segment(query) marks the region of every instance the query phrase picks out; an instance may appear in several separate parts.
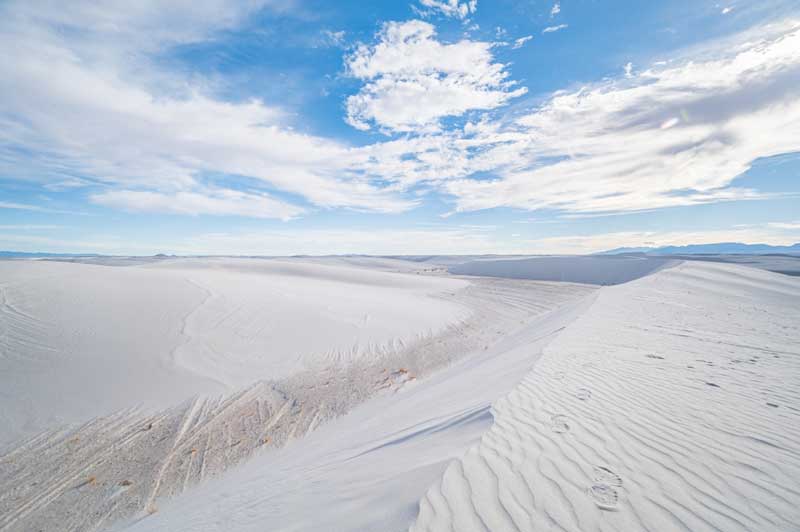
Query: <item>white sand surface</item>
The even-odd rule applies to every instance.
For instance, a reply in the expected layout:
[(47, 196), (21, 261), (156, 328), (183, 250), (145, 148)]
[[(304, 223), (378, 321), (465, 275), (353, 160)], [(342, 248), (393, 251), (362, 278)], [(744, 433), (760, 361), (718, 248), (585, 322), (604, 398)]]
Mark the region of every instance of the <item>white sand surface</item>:
[(528, 321), (488, 349), (467, 355), (464, 360), (411, 386), (406, 386), (393, 393), (381, 395), (279, 451), (262, 453), (244, 465), (172, 501), (164, 501), (156, 513), (128, 524), (123, 522), (113, 530), (158, 531), (255, 531), (268, 530), (341, 531), (387, 531), (407, 529), (417, 515), (418, 505), (428, 486), (437, 480), (450, 461), (458, 457), (492, 425), (491, 404), (520, 380), (531, 368), (542, 346), (591, 303), (593, 291), (573, 285), (580, 297)]
[(467, 286), (466, 281), (382, 272), (352, 267), (285, 261), (233, 259), (184, 259), (121, 267), (45, 261), (0, 261), (0, 427), (0, 446), (66, 422), (78, 422), (134, 405), (169, 406), (196, 395), (230, 392), (261, 379), (279, 378), (314, 365), (396, 347), (462, 321), (471, 311), (453, 300), (453, 294)]
[(522, 531), (555, 530), (580, 531), (757, 531), (798, 530), (800, 515), (800, 283), (798, 279), (747, 268), (693, 261), (622, 286), (604, 288), (593, 305), (549, 345), (535, 368), (513, 392), (495, 404), (493, 427), (460, 460), (453, 462), (421, 501), (419, 516), (411, 531)]
[[(321, 351), (310, 361), (302, 357), (278, 381), (260, 382), (218, 399), (197, 399), (150, 414), (129, 410), (43, 434), (0, 456), (0, 531), (32, 530), (197, 531), (545, 531), (728, 531), (797, 530), (800, 510), (800, 279), (734, 265), (686, 261), (625, 284), (604, 287), (473, 277), (461, 288), (436, 292), (424, 283), (461, 280), (413, 275), (393, 277), (399, 289), (421, 290), (423, 297), (456, 305), (457, 324), (387, 350)], [(137, 268), (204, 283), (205, 290), (236, 291), (219, 272), (261, 276), (262, 263), (199, 260), (195, 262), (165, 261)], [(366, 285), (388, 273), (369, 270), (368, 258), (351, 262), (291, 259), (266, 266), (272, 276), (315, 276), (322, 282), (339, 282), (343, 267), (356, 269)], [(388, 261), (375, 268), (407, 268)], [(225, 377), (238, 384), (236, 371)]]
[(118, 529), (139, 531), (256, 531), (260, 530), (395, 531), (405, 530), (466, 531), (614, 531), (798, 530), (800, 499), (800, 287), (796, 279), (747, 268), (694, 262), (666, 269), (628, 284), (600, 289), (596, 296), (533, 321), (491, 349), (395, 395), (372, 400), (286, 449), (265, 455), (164, 505), (157, 513)]
[[(204, 296), (182, 315), (177, 346), (168, 351), (157, 345), (158, 337), (150, 339), (153, 349), (171, 353), (164, 366), (170, 371), (180, 370), (191, 376), (207, 375), (214, 386), (181, 403), (184, 390), (175, 390), (175, 402), (163, 395), (155, 406), (131, 408), (146, 395), (149, 380), (143, 371), (99, 376), (144, 386), (144, 394), (118, 398), (125, 407), (109, 412), (110, 397), (98, 397), (95, 409), (76, 409), (77, 424), (52, 421), (51, 429), (30, 439), (10, 444), (0, 459), (0, 531), (51, 530), (100, 530), (121, 518), (147, 515), (176, 495), (254, 456), (292, 447), (373, 396), (392, 396), (415, 388), (443, 367), (476, 353), (484, 356), (531, 320), (581, 299), (593, 289), (580, 285), (484, 279), (465, 280), (374, 271), (372, 261), (363, 258), (342, 268), (342, 260), (278, 260), (185, 259), (136, 262), (131, 267), (57, 263), (41, 266), (45, 274), (55, 267), (106, 277), (110, 286), (129, 279), (132, 289), (153, 279), (201, 289)], [(67, 325), (74, 328), (108, 318), (102, 314), (114, 309), (101, 294), (85, 302), (92, 312)], [(286, 360), (263, 344), (264, 359), (251, 355), (259, 350), (258, 342), (269, 337), (285, 343), (285, 351), (298, 354)], [(38, 406), (64, 411), (62, 405), (46, 404), (51, 396), (39, 389)], [(56, 284), (44, 285), (37, 279), (45, 298), (57, 293)], [(356, 343), (337, 351), (329, 346), (340, 338)], [(91, 371), (92, 358), (72, 356)], [(316, 332), (331, 323), (337, 325), (320, 338)], [(90, 334), (81, 345), (90, 351), (95, 345)], [(32, 287), (12, 282), (11, 286), (30, 294)], [(68, 390), (81, 382), (63, 382), (52, 381)], [(421, 494), (410, 490), (408, 504), (414, 504)], [(519, 372), (506, 367), (505, 373), (518, 380)], [(25, 273), (29, 279), (38, 271), (39, 263)], [(128, 351), (117, 355), (127, 357), (147, 356)], [(459, 446), (446, 446), (449, 459)], [(33, 336), (30, 331), (18, 335), (20, 341)], [(494, 393), (489, 388), (484, 395), (485, 404)], [(133, 364), (123, 361), (118, 367), (124, 369)], [(223, 395), (210, 393), (222, 387)], [(382, 345), (373, 339), (388, 338)]]

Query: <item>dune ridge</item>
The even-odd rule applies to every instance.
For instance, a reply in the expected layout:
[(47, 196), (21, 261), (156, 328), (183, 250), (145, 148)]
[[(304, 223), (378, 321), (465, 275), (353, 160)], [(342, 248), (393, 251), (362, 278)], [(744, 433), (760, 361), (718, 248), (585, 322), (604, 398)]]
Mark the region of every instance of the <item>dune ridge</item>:
[(672, 531), (796, 530), (800, 519), (800, 383), (800, 284), (796, 279), (743, 267), (693, 262), (680, 265), (627, 284), (602, 289), (593, 305), (546, 347), (542, 357), (517, 388), (493, 406), (494, 425), (464, 457), (452, 463), (422, 499), (412, 532), (433, 531), (641, 530)]

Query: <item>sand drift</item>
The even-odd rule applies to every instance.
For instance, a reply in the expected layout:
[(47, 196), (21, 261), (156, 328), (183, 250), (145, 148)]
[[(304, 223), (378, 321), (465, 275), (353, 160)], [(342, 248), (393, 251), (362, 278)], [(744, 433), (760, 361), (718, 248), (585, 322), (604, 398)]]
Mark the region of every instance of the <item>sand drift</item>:
[(448, 261), (349, 258), (281, 260), (209, 259), (115, 262), (126, 266), (33, 262), (0, 262), (0, 387), (3, 401), (0, 464), (0, 531), (55, 530), (213, 531), (309, 530), (414, 531), (657, 530), (793, 530), (800, 517), (800, 279), (738, 266), (692, 262), (603, 258), (555, 258)]

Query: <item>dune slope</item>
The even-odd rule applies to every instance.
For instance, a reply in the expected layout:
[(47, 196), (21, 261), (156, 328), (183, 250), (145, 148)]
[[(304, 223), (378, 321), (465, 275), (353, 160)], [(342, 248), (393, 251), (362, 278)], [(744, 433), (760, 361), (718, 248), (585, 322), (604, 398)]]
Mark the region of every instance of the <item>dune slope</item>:
[[(386, 350), (315, 354), (283, 378), (250, 385), (218, 399), (199, 398), (149, 414), (132, 409), (40, 435), (0, 457), (0, 528), (2, 532), (68, 526), (73, 529), (148, 532), (257, 532), (265, 529), (303, 531), (627, 531), (796, 530), (800, 510), (800, 279), (734, 265), (688, 262), (674, 265), (628, 283), (599, 289), (583, 285), (473, 277), (464, 288), (428, 295), (471, 310), (468, 317), (440, 331)], [(213, 287), (216, 267), (208, 263), (179, 266), (167, 263), (145, 267), (160, 271), (176, 269)], [(324, 281), (337, 278), (343, 271), (293, 263), (271, 265), (273, 275), (300, 275), (308, 267)], [(401, 275), (391, 281), (406, 284), (419, 276)], [(252, 263), (222, 267), (248, 271)]]
[[(406, 506), (413, 506), (444, 465), (486, 428), (488, 403), (513, 385), (521, 374), (518, 367), (499, 367), (508, 381), (503, 389), (487, 388), (477, 409), (484, 415), (466, 415), (475, 386), (461, 381), (461, 397), (442, 395), (448, 407), (436, 422), (427, 421), (437, 400), (407, 411), (401, 398), (440, 369), (476, 352), (486, 357), (496, 345), (537, 317), (581, 299), (593, 289), (579, 285), (478, 279), (468, 282), (456, 279), (393, 274), (300, 261), (207, 260), (164, 262), (130, 268), (93, 267), (99, 275), (142, 275), (202, 286), (209, 294), (182, 320), (180, 345), (173, 353), (174, 366), (193, 376), (207, 373), (225, 386), (223, 396), (207, 393), (159, 408), (128, 408), (54, 428), (0, 453), (0, 530), (6, 532), (44, 529), (100, 530), (130, 516), (146, 517), (169, 503), (168, 499), (255, 456), (271, 456), (283, 447), (303, 465), (319, 450), (327, 454), (334, 449), (318, 444), (302, 452), (290, 452), (316, 433), (373, 396), (384, 397), (384, 406), (371, 414), (380, 421), (384, 437), (391, 442), (402, 427), (415, 434), (421, 422), (457, 427), (464, 422), (447, 420), (466, 416), (469, 440), (456, 446), (440, 445), (444, 454), (406, 496)], [(344, 452), (352, 451), (352, 441), (369, 448), (372, 436), (363, 419), (349, 429)], [(358, 342), (354, 349), (315, 351), (309, 347), (326, 340), (334, 346), (343, 338)], [(301, 472), (283, 466), (284, 474), (274, 477), (274, 467), (266, 470), (273, 487), (300, 477)], [(127, 377), (147, 389), (146, 375), (122, 373), (110, 376), (122, 381)], [(407, 426), (397, 427), (395, 419), (383, 416), (390, 408), (406, 418)], [(284, 508), (309, 517), (302, 498)], [(394, 339), (387, 345), (368, 344), (369, 335)], [(339, 482), (352, 472), (351, 464), (341, 463)], [(364, 326), (351, 317), (369, 315)], [(278, 342), (278, 348), (262, 343), (269, 338)], [(88, 310), (100, 317), (105, 306)], [(127, 356), (153, 356), (149, 353), (127, 352)], [(93, 358), (76, 360), (88, 367)], [(326, 325), (339, 325), (328, 335)], [(78, 382), (57, 383), (66, 387)]]
[[(417, 515), (418, 501), (454, 458), (461, 456), (491, 425), (490, 404), (513, 388), (531, 368), (543, 346), (590, 304), (595, 290), (588, 286), (493, 279), (475, 279), (482, 314), (479, 323), (491, 326), (466, 329), (461, 356), (444, 369), (422, 378), (387, 390), (282, 449), (260, 453), (244, 465), (160, 505), (158, 512), (131, 523), (122, 523), (113, 530), (152, 531), (216, 531), (256, 532), (264, 530), (343, 531), (382, 532), (407, 529)], [(422, 358), (436, 357), (436, 350), (426, 349)]]
[(199, 394), (232, 393), (259, 380), (282, 378), (309, 368), (395, 348), (442, 330), (467, 318), (471, 310), (454, 300), (454, 295), (468, 285), (466, 281), (373, 271), (362, 268), (281, 261), (234, 259), (186, 259), (117, 267), (75, 263), (32, 261), (0, 261), (0, 446), (64, 423), (80, 422), (138, 404), (162, 409)]
[(696, 262), (685, 263), (631, 283), (601, 290), (593, 306), (546, 347), (544, 355), (519, 386), (494, 406), (494, 422), (490, 430), (461, 459), (453, 462), (421, 501), (413, 531), (578, 531), (609, 530), (692, 531), (796, 530), (800, 519), (800, 283), (797, 279), (748, 268)]

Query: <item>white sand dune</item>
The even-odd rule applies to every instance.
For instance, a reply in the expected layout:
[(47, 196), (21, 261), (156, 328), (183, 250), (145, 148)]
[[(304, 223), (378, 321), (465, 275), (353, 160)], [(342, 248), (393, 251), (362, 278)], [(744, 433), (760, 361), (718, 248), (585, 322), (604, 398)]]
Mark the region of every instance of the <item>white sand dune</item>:
[(508, 531), (569, 530), (734, 531), (798, 530), (800, 512), (800, 281), (752, 269), (701, 263), (687, 263), (629, 284), (602, 290), (593, 306), (550, 344), (536, 367), (513, 392), (494, 405), (494, 425), (463, 458), (453, 463), (420, 503), (420, 514), (411, 531)]
[(261, 379), (280, 378), (314, 365), (384, 349), (432, 334), (467, 317), (471, 311), (453, 300), (453, 294), (469, 284), (461, 280), (386, 273), (359, 268), (281, 261), (230, 259), (157, 261), (142, 266), (114, 267), (62, 262), (26, 261), (0, 261), (0, 445), (66, 422), (79, 422), (135, 405), (170, 406), (195, 395), (231, 392)]
[[(199, 398), (152, 413), (132, 409), (45, 433), (0, 456), (0, 530), (231, 531), (460, 531), (617, 530), (686, 531), (797, 530), (800, 509), (800, 279), (739, 266), (694, 262), (674, 264), (626, 284), (597, 288), (584, 285), (472, 277), (467, 280), (386, 272), (418, 270), (398, 262), (355, 257), (341, 260), (232, 261), (228, 260), (166, 261), (122, 270), (151, 272), (198, 283), (215, 296), (231, 293), (247, 310), (240, 319), (224, 297), (208, 296), (192, 308), (190, 341), (179, 335), (178, 346), (199, 342), (176, 358), (198, 352), (203, 363), (185, 373), (194, 378), (211, 367), (226, 389), (244, 382), (248, 364), (265, 370), (231, 331), (232, 350), (243, 366), (229, 370), (213, 350), (217, 337), (210, 332), (216, 319), (231, 314), (232, 331), (250, 331), (246, 316), (260, 307), (230, 276), (276, 276), (275, 291), (298, 280), (351, 285), (351, 275), (388, 297), (416, 292), (409, 305), (445, 304), (446, 318), (428, 333), (427, 314), (416, 330), (386, 328), (387, 348), (324, 350), (273, 363), (278, 380), (256, 383), (219, 399)], [(20, 329), (19, 340), (38, 337), (26, 333), (24, 316), (37, 317), (16, 305), (13, 290), (6, 322)], [(366, 308), (372, 303), (368, 297), (345, 308)], [(613, 275), (625, 277), (639, 272), (639, 266)], [(379, 342), (361, 335), (360, 345)], [(406, 334), (403, 346), (391, 341)]]
[[(232, 391), (223, 397), (203, 397), (159, 410), (137, 408), (106, 413), (90, 421), (56, 428), (12, 448), (0, 460), (0, 530), (50, 529), (55, 522), (72, 530), (93, 530), (138, 512), (146, 515), (166, 499), (256, 454), (286, 445), (350, 410), (375, 394), (392, 396), (402, 390), (416, 388), (415, 382), (472, 352), (484, 353), (535, 317), (581, 298), (592, 289), (578, 285), (476, 279), (472, 282), (436, 277), (382, 273), (363, 269), (332, 267), (317, 262), (202, 260), (161, 261), (133, 268), (98, 267), (102, 276), (135, 270), (173, 275), (172, 282), (202, 285), (210, 293), (181, 322), (182, 341), (173, 353), (174, 366), (192, 376), (206, 373), (216, 381), (224, 379)], [(366, 341), (382, 333), (393, 340), (383, 346), (313, 353), (316, 331), (336, 319), (351, 341)], [(287, 351), (305, 343), (307, 352), (285, 362), (277, 351), (263, 347), (263, 360), (256, 357), (248, 317), (260, 311), (258, 323), (264, 330), (277, 320), (282, 326), (271, 338), (285, 342)], [(378, 318), (366, 320), (370, 336), (359, 337), (360, 327), (350, 328), (348, 312), (374, 308)], [(277, 294), (268, 303), (285, 309), (294, 322), (281, 313), (268, 314), (261, 298), (272, 288)], [(147, 389), (146, 377), (135, 372), (131, 377)], [(417, 335), (395, 341), (397, 331)], [(378, 297), (388, 309), (385, 313), (374, 303)], [(416, 312), (416, 306), (427, 306), (410, 318), (402, 314)], [(319, 295), (338, 296), (331, 304)], [(327, 313), (338, 305), (339, 313), (329, 318)], [(337, 341), (333, 331), (322, 340)], [(414, 493), (408, 504), (414, 503), (422, 493)], [(268, 336), (259, 331), (255, 341)], [(99, 374), (100, 378), (126, 378)], [(239, 303), (231, 311), (231, 299)], [(430, 325), (440, 323), (439, 331)]]
[(695, 531), (700, 530), (796, 530), (800, 497), (800, 357), (798, 350), (800, 286), (795, 278), (734, 266), (686, 263), (624, 285), (602, 288), (596, 295), (529, 323), (485, 354), (472, 357), (395, 396), (375, 399), (281, 451), (264, 454), (241, 468), (167, 503), (157, 514), (120, 529), (140, 531), (175, 531), (340, 530), (377, 531), (424, 530), (470, 531), (603, 530)]
[(483, 294), (485, 307), (511, 304), (511, 299), (523, 296), (517, 304), (527, 304), (529, 316), (487, 349), (482, 346), (445, 370), (389, 394), (380, 395), (282, 449), (257, 455), (245, 465), (172, 501), (163, 501), (157, 513), (118, 529), (142, 531), (259, 531), (263, 530), (374, 531), (401, 530), (408, 527), (417, 514), (418, 502), (429, 485), (436, 481), (451, 460), (458, 457), (491, 426), (490, 405), (513, 387), (530, 369), (543, 345), (590, 304), (594, 289), (584, 286), (487, 280), (489, 294)]

